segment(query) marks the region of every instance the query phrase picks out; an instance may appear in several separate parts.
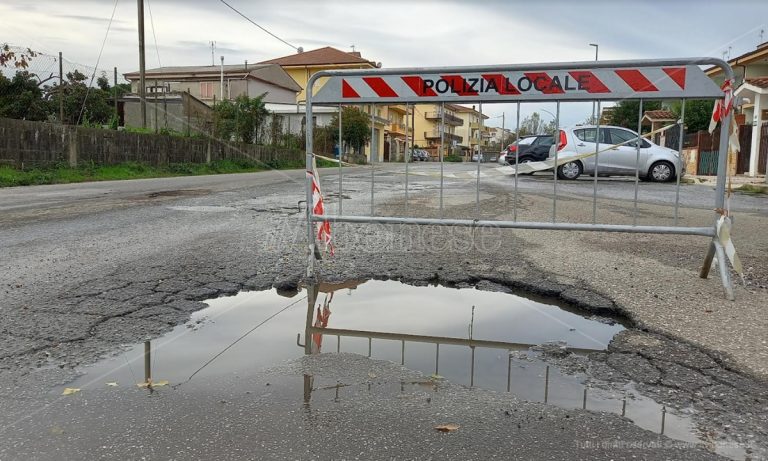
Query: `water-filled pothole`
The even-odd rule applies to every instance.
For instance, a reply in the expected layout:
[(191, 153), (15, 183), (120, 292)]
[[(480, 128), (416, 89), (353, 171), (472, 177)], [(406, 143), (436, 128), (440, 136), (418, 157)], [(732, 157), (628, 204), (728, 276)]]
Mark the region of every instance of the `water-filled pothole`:
[(368, 281), (317, 285), (290, 294), (273, 290), (241, 293), (237, 295), (208, 301), (210, 307), (195, 313), (190, 321), (151, 343), (136, 345), (120, 355), (88, 368), (85, 375), (68, 386), (83, 389), (103, 387), (108, 383), (139, 383), (145, 381), (145, 373), (150, 373), (154, 382), (167, 381), (172, 385), (195, 386), (195, 381), (207, 376), (206, 383), (219, 376), (244, 376), (306, 354), (346, 352), (391, 361), (422, 372), (460, 384), (512, 393), (523, 399), (543, 402), (569, 408), (584, 408), (626, 415), (639, 426), (685, 441), (700, 442), (695, 427), (688, 414), (674, 414), (629, 386), (619, 389), (586, 388), (583, 372), (558, 365), (557, 356), (564, 350), (580, 353), (605, 350), (610, 340), (625, 327), (611, 319), (582, 316), (569, 309), (501, 292), (483, 291), (473, 288), (450, 288), (439, 286), (413, 286), (391, 281)]

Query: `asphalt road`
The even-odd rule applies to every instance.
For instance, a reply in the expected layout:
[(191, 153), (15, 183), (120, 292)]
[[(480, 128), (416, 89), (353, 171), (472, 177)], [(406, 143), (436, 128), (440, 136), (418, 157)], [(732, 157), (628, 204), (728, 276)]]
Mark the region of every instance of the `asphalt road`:
[[(369, 404), (362, 403), (369, 362), (349, 360), (353, 397), (347, 405), (322, 404), (315, 415), (304, 416), (291, 385), (272, 402), (235, 400), (237, 409), (270, 416), (248, 420), (261, 428), (277, 420), (276, 428), (247, 440), (242, 429), (227, 434), (215, 418), (201, 418), (200, 437), (179, 436), (196, 420), (194, 407), (242, 426), (246, 417), (234, 418), (219, 393), (186, 394), (168, 393), (158, 399), (161, 413), (151, 413), (151, 425), (178, 428), (156, 438), (129, 415), (136, 407), (132, 396), (95, 395), (68, 401), (51, 395), (48, 390), (77, 376), (76, 368), (128, 344), (164, 333), (205, 305), (198, 301), (243, 290), (295, 285), (305, 271), (305, 228), (296, 204), (304, 198), (304, 171), (292, 171), (0, 189), (0, 244), (2, 248), (0, 327), (0, 400), (4, 409), (0, 458), (72, 458), (95, 449), (102, 421), (116, 421), (97, 457), (189, 458), (234, 455), (246, 457), (247, 448), (269, 446), (263, 458), (384, 458), (454, 458), (532, 457), (523, 447), (541, 446), (537, 458), (595, 458), (702, 459), (710, 455), (699, 449), (663, 450), (625, 447), (601, 452), (564, 450), (590, 440), (635, 440), (638, 447), (659, 438), (616, 416), (593, 417), (579, 411), (515, 403), (533, 429), (515, 434), (519, 420), (507, 425), (504, 411), (483, 420), (499, 404), (492, 393), (449, 392), (438, 415), (458, 420), (465, 410), (474, 431), (448, 435), (419, 431), (408, 420), (426, 422), (434, 410), (384, 392)], [(622, 345), (607, 362), (617, 374), (631, 378), (640, 361), (659, 376), (647, 384), (703, 408), (719, 398), (716, 424), (732, 426), (741, 418), (740, 436), (765, 443), (765, 411), (745, 415), (745, 405), (766, 406), (765, 381), (768, 371), (765, 306), (768, 299), (768, 238), (763, 230), (768, 209), (763, 197), (736, 195), (731, 202), (737, 218), (734, 239), (748, 269), (746, 286), (736, 285), (737, 302), (725, 302), (717, 273), (705, 280), (696, 276), (708, 242), (696, 237), (487, 230), (470, 246), (472, 234), (461, 229), (334, 225), (337, 254), (318, 265), (322, 279), (339, 280), (375, 277), (454, 284), (490, 280), (507, 287), (560, 298), (588, 310), (609, 310), (660, 337), (650, 354), (647, 340)], [(553, 209), (551, 176), (520, 177), (516, 198), (511, 177), (487, 177), (480, 194), (480, 217), (549, 221)], [(437, 176), (410, 178), (408, 216), (477, 217), (473, 180), (447, 180), (441, 212)], [(599, 221), (630, 224), (634, 218), (634, 182), (600, 178), (598, 193)], [(404, 180), (399, 166), (377, 166), (374, 212), (378, 215), (406, 214)], [(592, 182), (558, 183), (557, 219), (591, 222)], [(640, 183), (639, 223), (672, 222), (674, 185)], [(698, 185), (681, 186), (681, 224), (711, 225), (712, 187)], [(370, 211), (369, 168), (348, 168), (344, 178), (344, 214), (363, 214)], [(321, 170), (330, 213), (336, 211), (338, 179), (334, 169)], [(310, 362), (273, 372), (276, 380), (291, 382), (316, 364)], [(697, 350), (699, 359), (691, 361), (669, 352), (682, 344)], [(401, 378), (384, 368), (377, 371), (385, 387)], [(397, 442), (403, 450), (391, 452), (365, 442), (379, 438), (390, 449)], [(411, 167), (434, 175), (438, 166), (422, 163)], [(473, 165), (446, 165), (446, 171), (471, 170)], [(584, 427), (563, 425), (561, 418), (578, 419)], [(64, 421), (94, 430), (69, 430)], [(204, 442), (204, 434), (216, 434), (214, 446)], [(438, 449), (448, 439), (449, 455)], [(144, 399), (139, 411), (151, 412)], [(723, 400), (722, 394), (740, 396)]]

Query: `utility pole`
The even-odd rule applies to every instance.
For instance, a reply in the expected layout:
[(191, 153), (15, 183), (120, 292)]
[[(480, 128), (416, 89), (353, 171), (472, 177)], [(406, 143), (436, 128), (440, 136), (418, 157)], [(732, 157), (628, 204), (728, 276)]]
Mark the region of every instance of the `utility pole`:
[(62, 52), (59, 52), (59, 112), (60, 122), (63, 126), (64, 122), (64, 97), (63, 74), (63, 63)]
[(209, 43), (211, 47), (211, 52), (212, 66), (215, 66), (215, 46), (216, 42), (214, 41), (210, 41)]
[(147, 125), (146, 100), (145, 69), (145, 52), (144, 29), (144, 0), (137, 0), (138, 4), (138, 21), (139, 43), (139, 63), (140, 73), (139, 92), (142, 129), (146, 129)]
[(114, 78), (113, 82), (114, 98), (114, 105), (115, 117), (118, 122), (117, 121), (117, 126), (119, 126), (118, 96), (117, 79), (117, 67), (114, 67)]
[(501, 139), (500, 146), (501, 144), (500, 151), (504, 150), (506, 146), (505, 145), (505, 112), (502, 112), (502, 130)]
[(221, 59), (220, 82), (220, 100), (224, 101), (224, 57), (223, 55), (219, 58)]

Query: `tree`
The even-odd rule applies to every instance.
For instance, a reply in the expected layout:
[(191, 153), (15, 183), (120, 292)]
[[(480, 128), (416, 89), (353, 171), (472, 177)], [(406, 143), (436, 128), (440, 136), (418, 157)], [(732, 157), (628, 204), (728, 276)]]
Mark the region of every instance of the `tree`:
[[(714, 100), (687, 100), (685, 103), (685, 122), (686, 131), (691, 132), (695, 132), (708, 129), (712, 114), (714, 104)], [(681, 115), (682, 104), (678, 101), (670, 103), (670, 110), (679, 118)]]
[[(633, 130), (637, 130), (638, 126), (640, 104), (639, 100), (624, 100), (617, 104), (610, 114), (609, 123), (611, 125), (624, 127)], [(657, 110), (661, 109), (661, 101), (644, 101), (643, 106), (643, 111), (653, 110)]]
[(216, 136), (226, 140), (235, 140), (246, 143), (251, 143), (258, 141), (257, 137), (269, 114), (263, 101), (265, 93), (255, 98), (250, 98), (245, 95), (240, 95), (234, 100), (225, 100), (216, 105), (215, 115)]
[(0, 67), (7, 67), (11, 65), (17, 69), (26, 69), (28, 66), (31, 59), (37, 56), (37, 53), (28, 48), (22, 51), (17, 51), (13, 49), (5, 42), (0, 48)]
[(26, 71), (17, 72), (10, 80), (0, 72), (0, 117), (29, 120), (40, 121), (46, 120), (50, 111), (50, 105), (44, 98), (43, 90), (39, 87), (34, 75)]
[[(353, 147), (358, 153), (362, 153), (364, 144), (370, 140), (370, 129), (369, 120), (370, 116), (364, 113), (358, 107), (344, 107), (342, 111), (342, 139), (345, 144)], [(335, 114), (329, 126), (338, 127), (338, 114)], [(333, 138), (334, 142), (338, 142), (338, 130), (334, 130)]]
[(88, 89), (88, 77), (77, 70), (75, 70), (66, 74), (66, 79), (62, 85), (57, 84), (44, 88), (47, 97), (51, 102), (51, 115), (58, 118), (59, 101), (63, 97), (64, 115), (64, 122), (68, 124), (86, 123), (101, 124), (107, 124), (114, 112), (110, 99), (114, 96), (107, 85), (107, 89), (97, 88)]
[(541, 118), (540, 114), (538, 112), (534, 112), (529, 116), (523, 119), (520, 124), (519, 135), (522, 136), (545, 134), (551, 134), (555, 129), (555, 122), (554, 120), (544, 123)]

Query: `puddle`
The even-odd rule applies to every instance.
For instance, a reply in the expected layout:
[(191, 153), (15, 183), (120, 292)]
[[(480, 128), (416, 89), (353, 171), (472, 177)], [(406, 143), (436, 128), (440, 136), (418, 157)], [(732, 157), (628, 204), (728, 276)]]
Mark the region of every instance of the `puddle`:
[(211, 212), (215, 213), (236, 211), (236, 208), (225, 206), (170, 206), (166, 208), (177, 211), (207, 212)]
[[(145, 355), (145, 344), (138, 344), (118, 356), (103, 361), (85, 370), (86, 374), (67, 386), (84, 389), (103, 388), (108, 382), (130, 387), (145, 380), (146, 369), (154, 382), (163, 381), (188, 387), (220, 377), (245, 376), (306, 354), (346, 352), (394, 362), (429, 375), (438, 375), (458, 384), (514, 393), (521, 398), (569, 408), (580, 408), (624, 414), (640, 427), (688, 442), (701, 442), (689, 413), (670, 411), (630, 387), (612, 390), (584, 388), (585, 375), (564, 372), (543, 360), (545, 355), (567, 348), (578, 354), (592, 350), (604, 350), (613, 336), (624, 329), (620, 323), (606, 319), (586, 318), (569, 309), (505, 293), (431, 286), (415, 287), (392, 281), (369, 281), (325, 284), (295, 293), (278, 293), (276, 289), (208, 300), (210, 307), (193, 314), (190, 321), (151, 343), (149, 356)], [(317, 299), (309, 305), (308, 294)], [(554, 342), (543, 348), (535, 345)]]
[(182, 189), (180, 190), (170, 190), (154, 192), (146, 194), (147, 198), (178, 197), (189, 197), (200, 196), (205, 195), (210, 193), (210, 190), (206, 189)]

